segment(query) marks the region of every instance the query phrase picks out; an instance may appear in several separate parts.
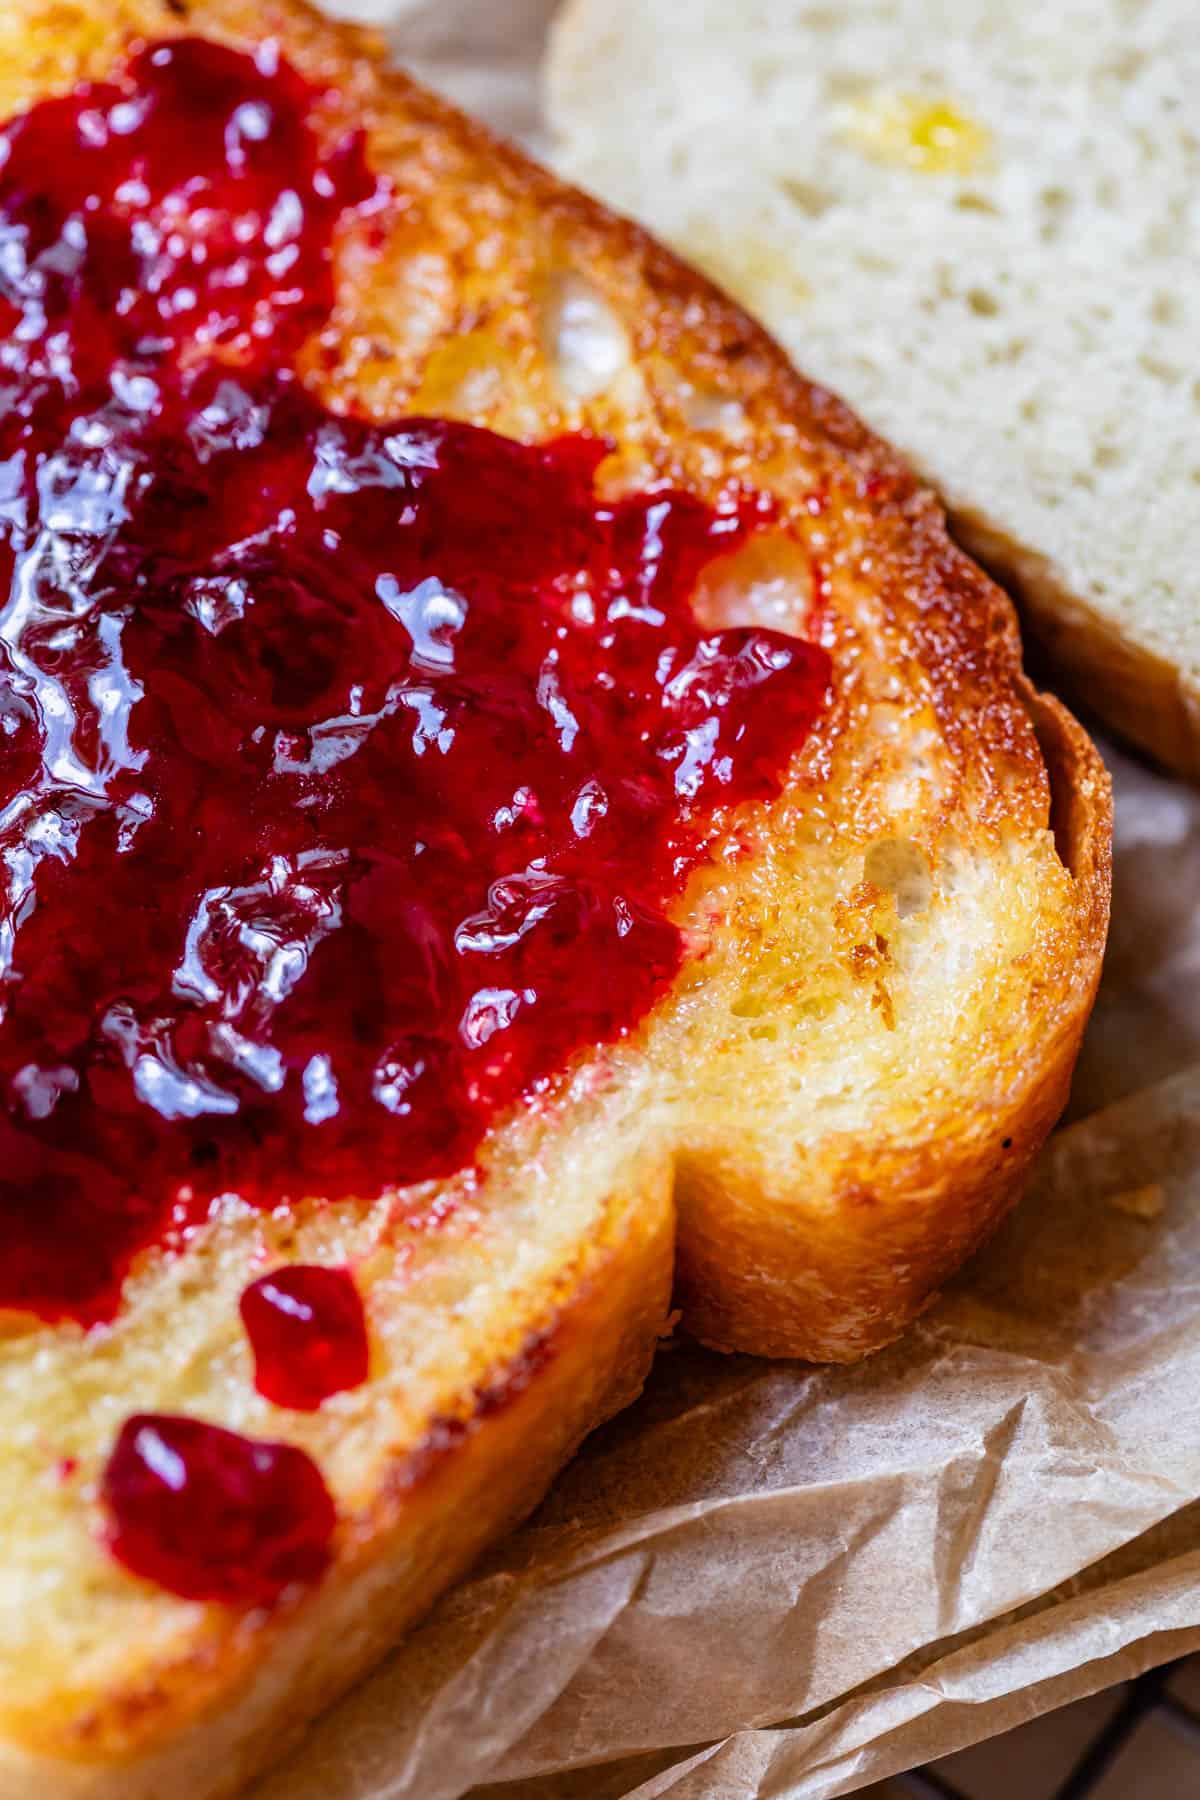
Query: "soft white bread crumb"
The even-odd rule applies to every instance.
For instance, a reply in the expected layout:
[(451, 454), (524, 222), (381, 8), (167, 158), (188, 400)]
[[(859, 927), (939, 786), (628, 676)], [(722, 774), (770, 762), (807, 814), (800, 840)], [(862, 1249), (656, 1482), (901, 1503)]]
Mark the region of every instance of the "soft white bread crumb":
[(947, 500), (967, 541), (1022, 586), (1037, 618), (1090, 679), (1084, 693), (1119, 725), (1194, 774), (1200, 770), (1200, 14), (1185, 0), (838, 0), (837, 5), (763, 0), (573, 0), (560, 21), (548, 69), (551, 121), (564, 171), (649, 223), (756, 310), (808, 374), (830, 385), (906, 451)]

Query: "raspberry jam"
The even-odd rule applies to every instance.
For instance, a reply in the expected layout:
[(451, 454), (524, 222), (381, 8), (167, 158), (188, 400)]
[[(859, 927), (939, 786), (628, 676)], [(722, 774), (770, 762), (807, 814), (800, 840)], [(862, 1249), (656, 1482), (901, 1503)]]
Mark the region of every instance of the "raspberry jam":
[[(498, 1112), (544, 1085), (582, 1047), (618, 1038), (644, 1014), (680, 967), (681, 936), (665, 912), (711, 835), (715, 808), (770, 793), (825, 701), (829, 664), (814, 646), (765, 629), (701, 630), (688, 601), (701, 568), (772, 518), (768, 505), (742, 493), (713, 508), (673, 490), (602, 503), (593, 481), (605, 446), (579, 437), (532, 448), (459, 423), (335, 417), (295, 377), (296, 353), (331, 311), (335, 236), (358, 233), (368, 247), (404, 195), (370, 177), (361, 141), (331, 133), (323, 100), (268, 49), (254, 57), (183, 39), (141, 51), (112, 81), (44, 102), (0, 132), (0, 745), (0, 1306), (90, 1323), (113, 1315), (131, 1257), (231, 1196), (273, 1207), (307, 1195), (366, 1196), (466, 1166)], [(207, 1458), (201, 1426), (178, 1460), (252, 1486), (261, 1448)], [(116, 1546), (133, 1563), (142, 1528), (122, 1513)], [(117, 1470), (109, 1498), (134, 1492)]]
[(110, 1520), (108, 1548), (132, 1572), (189, 1599), (253, 1606), (269, 1604), (292, 1582), (312, 1582), (326, 1567), (336, 1510), (319, 1471), (305, 1452), (291, 1445), (254, 1441), (192, 1418), (144, 1415), (126, 1421), (103, 1475), (103, 1497)]
[(351, 1274), (346, 1269), (306, 1265), (284, 1266), (252, 1283), (241, 1296), (240, 1313), (255, 1358), (255, 1381), (258, 1391), (278, 1406), (307, 1411), (315, 1410), (332, 1394), (359, 1386), (367, 1379), (369, 1358), (364, 1308)]

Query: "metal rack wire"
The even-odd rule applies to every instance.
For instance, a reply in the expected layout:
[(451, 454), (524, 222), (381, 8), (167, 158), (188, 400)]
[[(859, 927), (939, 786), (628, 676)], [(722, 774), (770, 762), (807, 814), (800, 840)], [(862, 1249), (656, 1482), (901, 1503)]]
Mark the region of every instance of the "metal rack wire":
[[(1050, 1800), (1089, 1800), (1143, 1721), (1156, 1716), (1189, 1743), (1196, 1755), (1195, 1791), (1200, 1794), (1200, 1714), (1168, 1692), (1168, 1685), (1179, 1664), (1168, 1663), (1133, 1680), (1116, 1712), (1087, 1745), (1064, 1780), (1056, 1787)], [(962, 1790), (929, 1767), (892, 1778), (894, 1785), (921, 1800), (969, 1800)]]

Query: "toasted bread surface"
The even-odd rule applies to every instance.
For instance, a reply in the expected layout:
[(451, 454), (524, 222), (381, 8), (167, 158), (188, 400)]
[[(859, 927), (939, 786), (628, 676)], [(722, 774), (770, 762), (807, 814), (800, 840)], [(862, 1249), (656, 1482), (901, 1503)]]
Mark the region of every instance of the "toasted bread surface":
[(763, 0), (736, 7), (571, 0), (557, 15), (549, 67), (548, 106), (563, 168), (612, 203), (630, 210), (729, 283), (812, 373), (832, 384), (905, 451), (945, 498), (962, 541), (1020, 593), (1026, 616), (1080, 696), (1109, 722), (1193, 780), (1200, 774), (1200, 648), (1191, 547), (1200, 524), (1194, 461), (1193, 307), (1195, 144), (1179, 127), (1197, 80), (1197, 48), (1186, 3), (1071, 0), (1046, 14), (1002, 0), (889, 0), (800, 9)]
[[(707, 571), (695, 602), (705, 618), (809, 628), (813, 567), (821, 573), (820, 635), (834, 662), (834, 698), (775, 801), (740, 807), (675, 908), (690, 951), (676, 986), (626, 1040), (578, 1058), (546, 1097), (494, 1125), (474, 1172), (375, 1198), (333, 1195), (279, 1217), (232, 1207), (179, 1254), (146, 1253), (112, 1325), (93, 1332), (13, 1318), (0, 1345), (0, 1522), (9, 1573), (0, 1607), (0, 1795), (226, 1795), (372, 1661), (494, 1534), (531, 1507), (581, 1435), (637, 1391), (668, 1313), (674, 1256), (686, 1326), (720, 1348), (849, 1360), (891, 1340), (1002, 1215), (1062, 1102), (1098, 975), (1108, 914), (1109, 791), (1099, 758), (1068, 714), (1027, 687), (1010, 604), (948, 540), (937, 504), (833, 396), (806, 383), (742, 311), (637, 230), (560, 184), (377, 61), (371, 42), (283, 0), (21, 2), (4, 17), (0, 101), (5, 113), (109, 70), (136, 40), (196, 32), (244, 47), (272, 37), (310, 80), (329, 85), (328, 130), (365, 124), (372, 164), (392, 175), (407, 201), (382, 247), (347, 233), (337, 249), (338, 302), (328, 330), (305, 351), (304, 378), (333, 405), (387, 418), (411, 412), (460, 417), (535, 441), (578, 428), (613, 440), (599, 479), (613, 495), (665, 480), (712, 499), (733, 479), (774, 496), (782, 528)], [(191, 1413), (247, 1434), (298, 1443), (320, 1464), (340, 1512), (334, 1563), (322, 1582), (254, 1615), (183, 1601), (132, 1578), (102, 1548), (95, 1487), (122, 1419), (143, 1410)], [(255, 1391), (236, 1306), (249, 1271), (287, 1260), (350, 1263), (364, 1298), (372, 1337), (372, 1379), (308, 1416), (278, 1410)]]

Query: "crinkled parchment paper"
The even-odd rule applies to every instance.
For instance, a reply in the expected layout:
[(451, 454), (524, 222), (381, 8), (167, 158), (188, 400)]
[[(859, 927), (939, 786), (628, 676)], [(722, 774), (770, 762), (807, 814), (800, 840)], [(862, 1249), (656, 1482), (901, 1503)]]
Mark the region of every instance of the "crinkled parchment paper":
[[(318, 1724), (298, 1754), (259, 1789), (259, 1800), (444, 1800), (484, 1786), (532, 1800), (835, 1796), (959, 1747), (1200, 1644), (1200, 919), (1200, 796), (1111, 752), (1118, 797), (1113, 939), (1104, 986), (1078, 1075), (1069, 1123), (1048, 1146), (1034, 1190), (999, 1237), (901, 1344), (855, 1370), (822, 1370), (717, 1357), (683, 1344), (663, 1351), (642, 1402), (590, 1441), (533, 1520), (461, 1585), (375, 1676)], [(536, 119), (533, 68), (551, 0), (426, 0), (393, 29), (403, 59), (505, 128), (529, 135)], [(375, 17), (397, 18), (397, 0), (376, 0)]]

